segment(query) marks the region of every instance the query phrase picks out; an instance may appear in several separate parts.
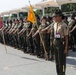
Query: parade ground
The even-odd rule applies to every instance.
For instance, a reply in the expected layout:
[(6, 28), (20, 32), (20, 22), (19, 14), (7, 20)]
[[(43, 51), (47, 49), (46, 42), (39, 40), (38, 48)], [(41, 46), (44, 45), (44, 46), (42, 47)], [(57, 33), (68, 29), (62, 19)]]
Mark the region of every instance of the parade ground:
[[(35, 56), (29, 55), (30, 54), (25, 54), (20, 50), (18, 50), (8, 46), (6, 46), (7, 50), (7, 53), (6, 53), (4, 45), (0, 44), (0, 75), (56, 75), (55, 62), (56, 61), (50, 62), (52, 61), (45, 61), (44, 59), (40, 59)], [(67, 58), (67, 66), (66, 75), (76, 75), (76, 53), (71, 51), (69, 51), (69, 56)]]

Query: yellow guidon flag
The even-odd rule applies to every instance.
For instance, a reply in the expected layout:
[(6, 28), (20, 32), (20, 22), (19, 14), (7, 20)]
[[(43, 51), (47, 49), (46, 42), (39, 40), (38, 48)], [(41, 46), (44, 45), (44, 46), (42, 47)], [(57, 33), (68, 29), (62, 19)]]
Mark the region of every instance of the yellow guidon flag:
[(30, 10), (29, 11), (27, 20), (33, 23), (35, 22), (35, 16), (32, 5), (30, 5)]

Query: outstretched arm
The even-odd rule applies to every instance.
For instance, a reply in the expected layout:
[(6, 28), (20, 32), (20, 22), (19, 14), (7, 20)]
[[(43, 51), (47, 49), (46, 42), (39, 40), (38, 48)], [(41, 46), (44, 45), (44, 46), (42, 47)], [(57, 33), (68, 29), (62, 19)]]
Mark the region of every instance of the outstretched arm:
[(33, 29), (31, 29), (30, 34), (29, 32), (28, 37), (30, 37), (32, 35)]
[(47, 27), (41, 30), (41, 32), (43, 32), (47, 31), (50, 27), (50, 26)]
[(74, 31), (76, 28), (76, 24), (71, 31), (70, 32)]
[(32, 37), (34, 38), (38, 33), (39, 35), (40, 30), (38, 29)]

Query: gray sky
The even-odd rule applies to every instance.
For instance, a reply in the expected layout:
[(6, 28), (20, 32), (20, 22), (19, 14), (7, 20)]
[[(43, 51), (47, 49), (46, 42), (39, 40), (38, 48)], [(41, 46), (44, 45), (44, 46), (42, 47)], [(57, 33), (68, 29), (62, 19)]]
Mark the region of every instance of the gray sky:
[[(0, 12), (8, 11), (14, 9), (24, 7), (25, 5), (29, 5), (29, 1), (28, 3), (29, 0), (0, 0)], [(30, 0), (31, 4), (35, 4), (43, 0)]]

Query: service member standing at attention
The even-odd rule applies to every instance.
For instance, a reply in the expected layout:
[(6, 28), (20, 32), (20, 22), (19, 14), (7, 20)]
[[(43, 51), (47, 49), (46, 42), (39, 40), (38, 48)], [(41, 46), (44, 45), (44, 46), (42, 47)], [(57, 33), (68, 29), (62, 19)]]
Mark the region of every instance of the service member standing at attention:
[[(74, 43), (75, 39), (74, 38), (75, 34), (72, 33), (72, 35), (70, 32), (69, 36), (69, 48), (73, 51), (75, 51)], [(70, 15), (72, 16), (70, 17), (71, 19), (68, 24), (69, 30), (70, 31), (71, 31), (76, 24), (75, 15), (74, 13)]]
[(62, 10), (58, 10), (54, 12), (56, 13), (53, 14), (53, 18), (55, 22), (54, 27), (54, 45), (55, 53), (55, 57), (56, 65), (57, 75), (65, 75), (66, 65), (66, 56), (68, 45), (68, 28), (66, 24), (67, 23), (64, 23), (62, 18), (63, 16), (62, 12), (60, 11)]
[[(37, 54), (37, 57), (40, 57), (40, 38), (39, 34), (34, 37), (33, 38), (34, 50), (34, 54)], [(40, 21), (40, 17), (37, 15), (35, 15), (36, 22), (32, 25), (32, 28), (28, 36), (30, 37), (32, 35), (33, 36), (41, 24)], [(38, 26), (38, 27), (37, 28), (37, 26)]]
[[(34, 38), (36, 35), (40, 34), (45, 47), (47, 54), (47, 58), (44, 59), (49, 60), (50, 56), (50, 40), (49, 42), (50, 37), (48, 33), (46, 32), (48, 31), (42, 32), (41, 31), (50, 25), (47, 24), (47, 17), (43, 16), (42, 21), (41, 19), (41, 24), (38, 29), (33, 36)], [(41, 49), (42, 47), (41, 52), (41, 53), (40, 57), (43, 58), (44, 58), (44, 49), (42, 43), (41, 45)], [(40, 32), (41, 33), (39, 33), (39, 32)]]

